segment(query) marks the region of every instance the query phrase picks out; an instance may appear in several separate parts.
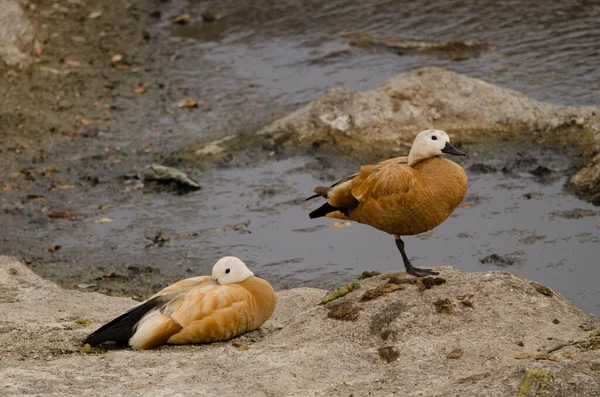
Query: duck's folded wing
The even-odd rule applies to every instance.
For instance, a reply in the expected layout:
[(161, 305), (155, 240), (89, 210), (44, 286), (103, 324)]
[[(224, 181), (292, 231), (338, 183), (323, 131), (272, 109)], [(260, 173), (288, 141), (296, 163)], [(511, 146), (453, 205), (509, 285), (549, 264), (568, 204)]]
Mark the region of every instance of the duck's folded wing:
[(150, 312), (154, 310), (158, 310), (172, 299), (178, 295), (177, 293), (172, 293), (153, 297), (116, 318), (89, 335), (83, 343), (87, 343), (93, 346), (109, 341), (126, 344), (135, 332), (136, 326), (141, 319)]
[(210, 287), (215, 285), (210, 276), (201, 276), (182, 280), (171, 285), (165, 288), (144, 302), (109, 322), (88, 336), (84, 343), (88, 343), (93, 346), (104, 342), (111, 341), (122, 343), (127, 343), (135, 333), (139, 322), (153, 311), (162, 311), (166, 305), (175, 302), (184, 297), (186, 292), (193, 288), (202, 286)]
[(360, 202), (376, 199), (391, 195), (407, 193), (411, 190), (418, 181), (412, 169), (404, 164), (392, 164), (387, 166), (379, 168), (379, 167), (374, 168), (362, 167), (358, 177), (353, 181), (352, 186), (351, 193), (354, 198)]
[(229, 306), (214, 311), (201, 319), (192, 322), (178, 332), (172, 335), (167, 341), (167, 343), (174, 344), (197, 343), (203, 343), (227, 340), (233, 337), (251, 329), (252, 322), (252, 309), (247, 301), (236, 302)]
[[(331, 198), (332, 196), (336, 196), (330, 204), (337, 207), (341, 207), (348, 205), (352, 202), (351, 193), (349, 189), (353, 180), (361, 174), (360, 172), (345, 177), (336, 182), (328, 187), (319, 186), (314, 189), (316, 194), (304, 199), (307, 201), (319, 197), (323, 197), (327, 199)], [(375, 165), (369, 165), (361, 167), (361, 173), (365, 170), (369, 170), (369, 172), (387, 167), (391, 165), (400, 164), (407, 164), (409, 157), (403, 156), (401, 157), (396, 157), (385, 160)]]
[(170, 313), (173, 319), (183, 326), (181, 330), (170, 337), (168, 343), (180, 344), (185, 343), (201, 343), (227, 339), (247, 330), (255, 324), (259, 309), (256, 305), (256, 301), (250, 292), (242, 286), (237, 284), (230, 284), (208, 291), (199, 290), (190, 291), (181, 302), (165, 307), (164, 313)]
[(175, 292), (183, 292), (192, 288), (206, 283), (209, 284), (214, 284), (211, 276), (200, 276), (184, 279), (172, 284), (155, 294), (153, 297), (169, 294)]

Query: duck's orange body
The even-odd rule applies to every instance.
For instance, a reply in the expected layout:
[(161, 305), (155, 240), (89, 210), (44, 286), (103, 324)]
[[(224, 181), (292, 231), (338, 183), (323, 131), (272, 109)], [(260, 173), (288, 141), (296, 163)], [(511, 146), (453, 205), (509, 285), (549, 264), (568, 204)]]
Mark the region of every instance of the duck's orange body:
[(312, 219), (324, 216), (354, 221), (371, 226), (395, 236), (397, 246), (401, 253), (407, 272), (416, 276), (434, 275), (438, 272), (413, 267), (406, 254), (401, 236), (418, 234), (431, 230), (446, 220), (466, 196), (468, 184), (467, 177), (463, 169), (458, 164), (439, 156), (445, 153), (464, 156), (466, 154), (451, 145), (447, 133), (439, 130), (425, 130), (417, 135), (408, 157), (400, 157), (387, 160), (376, 165), (362, 166), (359, 173), (344, 178), (330, 187), (318, 187), (314, 190), (316, 194), (308, 199), (320, 196), (326, 198), (327, 202), (309, 214)]
[(440, 156), (421, 161), (412, 167), (405, 163), (390, 161), (373, 166), (363, 166), (355, 178), (343, 184), (333, 187), (328, 193), (328, 203), (335, 207), (356, 206), (346, 214), (339, 211), (331, 212), (326, 216), (350, 220), (369, 225), (387, 233), (398, 236), (419, 234), (431, 230), (446, 220), (466, 195), (468, 183), (466, 174), (461, 166)]
[(113, 341), (127, 343), (134, 349), (149, 349), (165, 344), (204, 343), (227, 340), (248, 331), (259, 328), (273, 313), (276, 302), (275, 292), (269, 283), (255, 276), (251, 276), (240, 282), (225, 284), (217, 284), (210, 275), (182, 280), (163, 289), (145, 302), (105, 325), (89, 336), (85, 342), (94, 345), (107, 341)]

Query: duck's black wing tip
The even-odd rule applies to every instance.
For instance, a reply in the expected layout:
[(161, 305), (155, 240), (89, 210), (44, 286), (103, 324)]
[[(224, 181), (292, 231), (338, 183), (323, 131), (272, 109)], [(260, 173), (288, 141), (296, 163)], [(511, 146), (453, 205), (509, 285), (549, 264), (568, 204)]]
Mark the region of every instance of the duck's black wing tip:
[(104, 325), (92, 333), (84, 340), (83, 344), (88, 344), (95, 346), (105, 342), (111, 341), (123, 344), (128, 344), (129, 340), (135, 332), (136, 327), (141, 318), (149, 312), (161, 306), (173, 298), (173, 294), (167, 294), (169, 295), (157, 296), (135, 307)]

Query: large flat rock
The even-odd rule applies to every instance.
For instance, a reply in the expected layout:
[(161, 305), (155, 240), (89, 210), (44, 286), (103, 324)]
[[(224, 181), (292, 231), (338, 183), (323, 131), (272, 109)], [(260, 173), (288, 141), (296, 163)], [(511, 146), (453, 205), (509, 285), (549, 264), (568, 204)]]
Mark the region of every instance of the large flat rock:
[(29, 54), (33, 48), (34, 30), (31, 24), (25, 15), (18, 1), (12, 0), (0, 0), (0, 60), (8, 65), (23, 65), (29, 63), (30, 59)]
[[(85, 354), (78, 351), (81, 341), (92, 330), (136, 303), (132, 300), (65, 290), (37, 276), (15, 259), (0, 256), (0, 395), (159, 396), (360, 396), (364, 395), (441, 396), (536, 396), (600, 396), (600, 319), (584, 312), (555, 292), (506, 272), (465, 273), (450, 267), (438, 267), (446, 281), (427, 290), (412, 282), (391, 288), (386, 274), (361, 281), (358, 289), (323, 306), (319, 303), (326, 291), (309, 288), (301, 288), (278, 292), (278, 306), (273, 316), (261, 329), (237, 338), (237, 347), (231, 342), (192, 346), (169, 346), (150, 351), (112, 350), (103, 353)], [(394, 290), (371, 300), (363, 300), (366, 292), (382, 285)], [(346, 314), (345, 319), (328, 318), (328, 314), (335, 306), (338, 314)]]

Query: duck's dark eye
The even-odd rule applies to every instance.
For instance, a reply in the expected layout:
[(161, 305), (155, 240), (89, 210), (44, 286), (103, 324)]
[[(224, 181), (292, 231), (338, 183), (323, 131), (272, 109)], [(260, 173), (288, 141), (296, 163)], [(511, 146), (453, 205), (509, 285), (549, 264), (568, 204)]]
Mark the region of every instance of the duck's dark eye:
[(432, 136), (431, 140), (432, 139), (433, 140), (437, 140), (437, 136)]
[(226, 275), (227, 274), (230, 273), (230, 269), (229, 268), (225, 270)]

